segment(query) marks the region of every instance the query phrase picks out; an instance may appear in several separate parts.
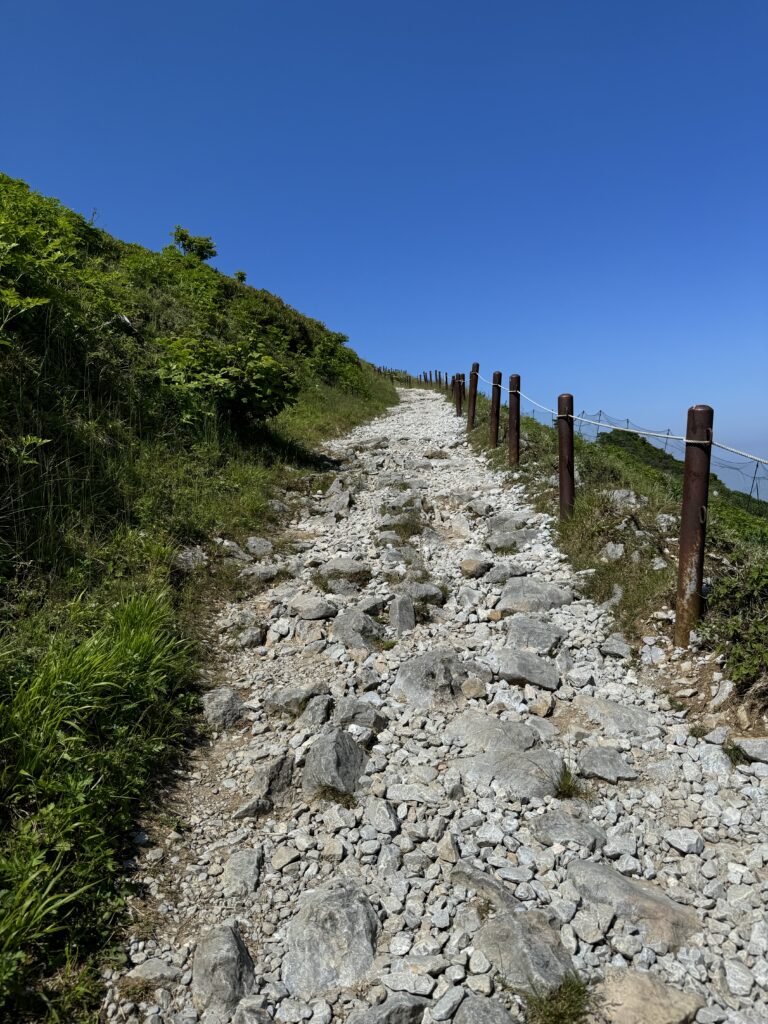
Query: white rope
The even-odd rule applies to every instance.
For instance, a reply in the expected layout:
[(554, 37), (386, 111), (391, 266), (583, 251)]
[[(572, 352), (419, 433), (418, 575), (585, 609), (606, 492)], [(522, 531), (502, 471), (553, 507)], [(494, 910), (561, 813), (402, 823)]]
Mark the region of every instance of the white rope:
[(715, 441), (711, 441), (713, 446), (724, 450), (760, 464), (768, 465), (768, 459), (756, 456), (739, 450)]
[[(673, 435), (668, 432), (658, 432), (619, 426), (577, 415), (571, 415), (573, 420), (592, 425), (607, 430), (613, 430), (641, 436), (658, 438), (669, 441), (678, 441), (687, 444), (708, 444), (758, 464), (768, 465), (768, 458), (764, 458), (748, 453), (713, 440), (709, 441), (692, 441), (681, 435)], [(550, 414), (556, 418), (559, 416), (558, 412), (538, 402), (520, 391), (514, 392), (500, 383), (499, 388), (509, 394), (516, 393), (532, 405)], [(477, 373), (478, 379), (491, 386), (497, 386)]]

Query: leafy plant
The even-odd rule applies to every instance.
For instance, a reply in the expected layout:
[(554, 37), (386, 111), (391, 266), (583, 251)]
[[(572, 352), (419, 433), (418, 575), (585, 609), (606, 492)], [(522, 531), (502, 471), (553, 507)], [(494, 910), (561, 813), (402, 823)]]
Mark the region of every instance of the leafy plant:
[(174, 229), (173, 236), (174, 244), (186, 255), (191, 255), (203, 261), (215, 257), (218, 253), (210, 236), (194, 236), (178, 224)]

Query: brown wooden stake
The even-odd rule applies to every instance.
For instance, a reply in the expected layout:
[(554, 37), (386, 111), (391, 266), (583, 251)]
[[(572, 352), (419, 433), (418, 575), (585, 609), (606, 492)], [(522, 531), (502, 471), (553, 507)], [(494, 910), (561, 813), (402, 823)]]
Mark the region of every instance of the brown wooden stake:
[(501, 399), (501, 382), (502, 376), (501, 371), (494, 371), (492, 379), (491, 405), (490, 412), (490, 443), (491, 447), (498, 447), (499, 441), (499, 422)]
[(508, 463), (511, 468), (519, 465), (520, 443), (520, 375), (512, 374), (509, 378), (509, 414), (508, 437)]
[(572, 515), (575, 499), (574, 436), (573, 425), (573, 395), (565, 393), (558, 396), (558, 407), (559, 475), (560, 505), (560, 519), (567, 519)]
[(463, 382), (462, 384), (461, 374), (456, 374), (456, 389), (455, 394), (456, 414), (459, 418), (462, 414)]
[(470, 379), (467, 409), (467, 431), (468, 433), (473, 429), (475, 424), (477, 391), (478, 387), (479, 363), (476, 362), (472, 364), (470, 375)]
[(688, 409), (678, 565), (678, 580), (676, 609), (675, 644), (679, 647), (688, 647), (690, 640), (690, 633), (700, 618), (703, 599), (702, 594), (712, 434), (714, 411), (709, 405), (698, 405)]

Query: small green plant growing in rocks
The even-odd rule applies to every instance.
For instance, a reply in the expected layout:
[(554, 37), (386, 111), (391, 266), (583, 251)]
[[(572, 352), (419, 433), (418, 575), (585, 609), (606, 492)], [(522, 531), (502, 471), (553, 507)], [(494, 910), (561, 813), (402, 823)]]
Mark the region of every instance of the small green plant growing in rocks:
[(736, 766), (749, 763), (749, 758), (741, 746), (733, 742), (727, 742), (723, 744), (722, 749), (733, 765)]
[(573, 771), (567, 764), (564, 764), (556, 781), (556, 788), (555, 795), (562, 799), (576, 799), (580, 798), (585, 799), (588, 795), (588, 790), (581, 782)]
[(536, 988), (523, 996), (524, 1006), (524, 1017), (526, 1024), (581, 1024), (587, 1020), (594, 1003), (594, 996), (586, 982), (575, 973), (570, 973), (557, 988), (549, 992), (544, 992)]
[(708, 731), (707, 727), (700, 723), (696, 723), (689, 728), (689, 735), (694, 738), (699, 739), (704, 737)]

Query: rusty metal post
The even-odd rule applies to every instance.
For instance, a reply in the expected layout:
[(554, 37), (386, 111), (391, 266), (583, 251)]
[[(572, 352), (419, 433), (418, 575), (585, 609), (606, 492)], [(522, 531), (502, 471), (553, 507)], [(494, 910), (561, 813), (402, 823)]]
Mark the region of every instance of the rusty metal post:
[(565, 393), (558, 396), (558, 416), (559, 466), (560, 519), (566, 519), (572, 515), (575, 498), (574, 443), (573, 395)]
[(714, 411), (709, 405), (696, 405), (688, 409), (678, 564), (678, 580), (676, 609), (675, 644), (679, 647), (688, 647), (690, 639), (690, 633), (700, 618), (702, 605), (702, 593), (712, 434)]
[(501, 382), (502, 376), (501, 371), (494, 371), (492, 379), (492, 386), (490, 416), (490, 441), (491, 447), (498, 447), (499, 441), (499, 422), (501, 399)]
[(511, 468), (519, 465), (520, 440), (520, 375), (512, 374), (509, 378), (509, 411), (508, 434), (508, 463)]
[(467, 406), (467, 430), (468, 434), (475, 426), (476, 405), (479, 371), (479, 363), (474, 362), (471, 367), (468, 399)]

